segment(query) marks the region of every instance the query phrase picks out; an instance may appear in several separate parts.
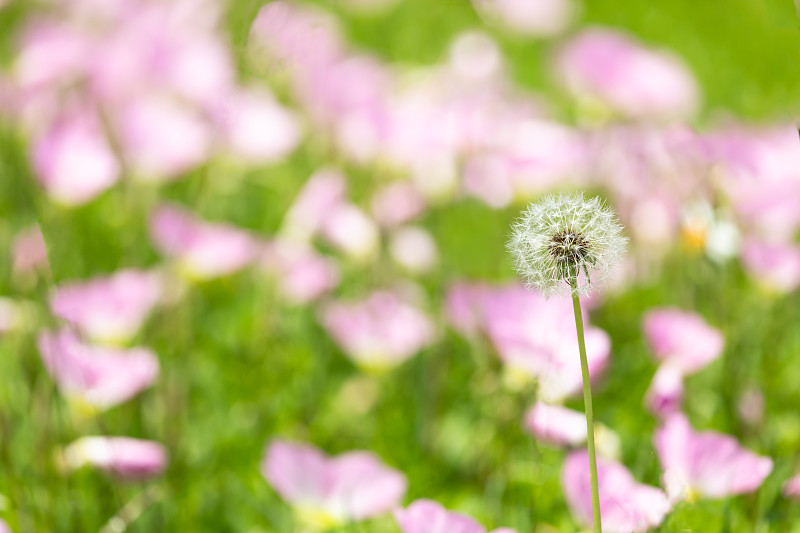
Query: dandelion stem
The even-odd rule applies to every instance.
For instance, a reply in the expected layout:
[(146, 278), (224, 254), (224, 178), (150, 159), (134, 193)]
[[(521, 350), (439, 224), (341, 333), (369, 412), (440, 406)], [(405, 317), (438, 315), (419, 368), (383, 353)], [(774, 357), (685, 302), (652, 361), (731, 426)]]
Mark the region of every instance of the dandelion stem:
[(587, 426), (587, 438), (590, 468), (590, 476), (593, 517), (593, 533), (602, 533), (599, 498), (597, 466), (594, 435), (594, 426), (590, 379), (585, 346), (583, 322), (579, 298), (577, 291), (577, 277), (573, 276), (570, 280), (574, 313), (580, 354), (583, 387), (585, 410)]

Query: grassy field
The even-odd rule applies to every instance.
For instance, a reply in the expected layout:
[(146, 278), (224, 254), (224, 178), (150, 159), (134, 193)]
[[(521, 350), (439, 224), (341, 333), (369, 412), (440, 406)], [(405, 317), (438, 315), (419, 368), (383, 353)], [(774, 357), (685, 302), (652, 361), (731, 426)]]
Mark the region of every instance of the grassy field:
[[(502, 364), (486, 338), (467, 339), (448, 326), (443, 309), (448, 288), (458, 279), (502, 283), (516, 279), (504, 244), (523, 201), (496, 210), (473, 198), (458, 198), (430, 207), (418, 221), (435, 239), (440, 259), (432, 271), (416, 278), (423, 308), (435, 323), (435, 342), (392, 370), (375, 376), (357, 368), (319, 323), (319, 305), (294, 305), (283, 300), (274, 281), (254, 267), (202, 283), (183, 283), (179, 295), (156, 309), (130, 344), (148, 346), (157, 354), (162, 371), (153, 386), (103, 413), (85, 414), (68, 402), (42, 364), (35, 340), (41, 330), (57, 325), (47, 307), (48, 294), (63, 281), (105, 275), (122, 268), (149, 268), (165, 264), (148, 233), (148, 217), (159, 201), (178, 201), (206, 220), (228, 222), (267, 239), (278, 233), (289, 206), (309, 176), (323, 165), (337, 165), (348, 176), (351, 200), (363, 207), (380, 182), (382, 168), (353, 164), (318, 144), (312, 127), (296, 150), (275, 164), (246, 166), (221, 157), (208, 159), (178, 180), (160, 186), (124, 181), (79, 207), (64, 207), (52, 202), (37, 183), (29, 155), (29, 140), (14, 118), (0, 124), (0, 240), (8, 250), (16, 233), (38, 221), (47, 246), (49, 269), (23, 279), (12, 272), (10, 252), (0, 264), (0, 295), (25, 304), (25, 325), (0, 335), (0, 517), (16, 532), (120, 532), (104, 525), (126, 505), (145, 505), (125, 531), (301, 532), (296, 516), (258, 471), (266, 444), (276, 436), (311, 443), (330, 454), (369, 449), (409, 478), (404, 504), (425, 497), (473, 517), (489, 528), (511, 527), (522, 533), (573, 532), (582, 528), (566, 504), (559, 479), (565, 451), (537, 442), (522, 426), (523, 413), (536, 401), (536, 386), (513, 390), (505, 386)], [(772, 473), (755, 493), (677, 504), (655, 532), (800, 532), (800, 503), (781, 495), (781, 486), (800, 466), (800, 294), (770, 294), (744, 271), (737, 258), (718, 264), (679, 239), (655, 262), (650, 274), (607, 294), (591, 315), (591, 323), (607, 332), (613, 344), (609, 367), (594, 390), (595, 418), (619, 434), (620, 458), (638, 481), (659, 487), (662, 473), (651, 440), (659, 421), (643, 407), (643, 398), (657, 366), (642, 334), (642, 316), (653, 307), (674, 306), (699, 313), (725, 336), (723, 356), (687, 380), (684, 408), (696, 429), (721, 431), (737, 438), (745, 447), (775, 460)], [(702, 88), (702, 107), (690, 125), (702, 131), (733, 121), (749, 124), (792, 123), (800, 112), (800, 39), (795, 7), (788, 0), (711, 2), (590, 0), (583, 2), (569, 35), (584, 26), (601, 25), (626, 30), (651, 46), (672, 50), (686, 61)], [(486, 27), (467, 0), (405, 0), (381, 15), (356, 15), (331, 0), (317, 3), (338, 16), (350, 47), (373, 52), (385, 63), (428, 66), (441, 62), (452, 39), (462, 30), (483, 29), (498, 40), (514, 82), (546, 99), (558, 121), (576, 124), (578, 110), (549, 70), (549, 58), (562, 39), (530, 40)], [(169, 465), (161, 476), (148, 481), (125, 481), (88, 467), (66, 475), (56, 461), (57, 450), (83, 435), (123, 435), (161, 442), (169, 452)], [(410, 277), (389, 259), (384, 246), (376, 259), (361, 263), (340, 258), (341, 280), (334, 297), (352, 300)], [(245, 57), (250, 26), (263, 0), (230, 0), (225, 7), (225, 33), (242, 80), (263, 80)], [(0, 59), (10, 72), (20, 31), (41, 6), (13, 0), (0, 10)], [(400, 531), (390, 513), (361, 522), (336, 526), (332, 532), (393, 533)], [(763, 420), (755, 425), (742, 421), (737, 405), (748, 390), (764, 393)], [(575, 395), (566, 405), (582, 412), (582, 399)], [(337, 253), (323, 243), (318, 249), (331, 256)]]

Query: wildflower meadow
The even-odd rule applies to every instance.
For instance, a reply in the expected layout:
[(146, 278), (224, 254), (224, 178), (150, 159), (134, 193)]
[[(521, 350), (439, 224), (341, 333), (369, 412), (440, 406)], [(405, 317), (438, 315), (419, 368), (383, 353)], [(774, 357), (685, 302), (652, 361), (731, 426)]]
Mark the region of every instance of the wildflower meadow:
[(0, 533), (236, 532), (241, 533), (800, 533), (800, 21), (792, 1), (623, 0), (0, 0), (0, 243), (0, 473)]

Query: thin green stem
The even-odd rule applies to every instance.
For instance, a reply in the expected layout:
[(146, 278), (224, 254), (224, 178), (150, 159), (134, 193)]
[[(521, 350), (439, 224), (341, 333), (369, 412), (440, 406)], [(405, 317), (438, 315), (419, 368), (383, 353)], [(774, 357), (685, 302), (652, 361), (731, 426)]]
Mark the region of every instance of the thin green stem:
[(587, 426), (587, 438), (590, 468), (590, 476), (593, 519), (593, 533), (602, 533), (599, 499), (597, 466), (595, 446), (593, 414), (590, 379), (585, 346), (583, 322), (579, 298), (576, 291), (577, 287), (577, 281), (574, 276), (570, 281), (572, 292), (572, 298), (580, 355), (583, 387), (585, 410)]

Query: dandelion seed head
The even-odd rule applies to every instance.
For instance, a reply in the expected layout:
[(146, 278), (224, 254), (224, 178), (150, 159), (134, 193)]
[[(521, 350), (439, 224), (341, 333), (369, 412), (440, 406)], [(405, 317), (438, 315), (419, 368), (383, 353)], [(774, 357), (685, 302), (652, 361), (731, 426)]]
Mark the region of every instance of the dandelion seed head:
[[(602, 286), (615, 272), (627, 247), (627, 238), (623, 236), (621, 227), (614, 212), (598, 198), (585, 198), (583, 194), (551, 194), (531, 204), (513, 226), (508, 248), (513, 256), (515, 268), (527, 285), (540, 291), (546, 296), (575, 294), (581, 296), (587, 296)], [(570, 283), (571, 278), (576, 278), (576, 286), (573, 292)]]

